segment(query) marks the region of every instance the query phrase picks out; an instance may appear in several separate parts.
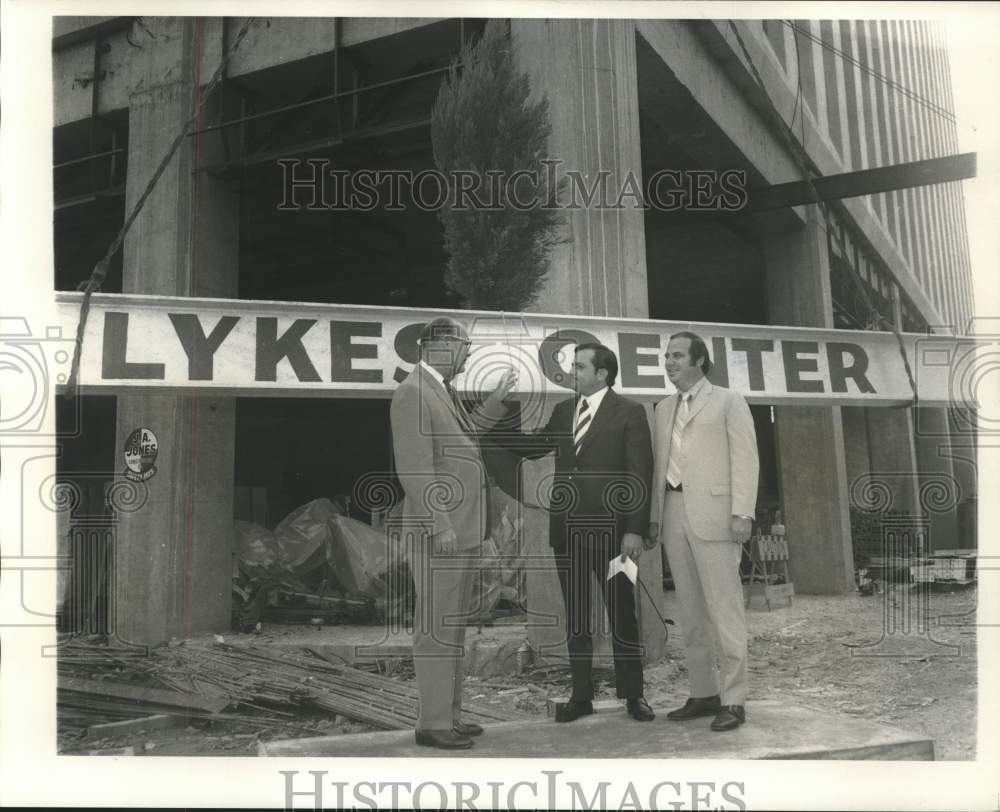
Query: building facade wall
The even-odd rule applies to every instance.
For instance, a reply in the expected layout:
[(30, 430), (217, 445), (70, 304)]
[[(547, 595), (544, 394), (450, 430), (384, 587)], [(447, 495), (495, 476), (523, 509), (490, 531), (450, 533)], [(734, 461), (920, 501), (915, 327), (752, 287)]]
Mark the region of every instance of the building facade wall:
[[(800, 169), (763, 110), (756, 74), (819, 173), (830, 174), (952, 154), (958, 150), (943, 30), (939, 25), (914, 21), (688, 21), (531, 21), (511, 25), (520, 64), (553, 102), (553, 142), (581, 171), (643, 174), (636, 72), (636, 36), (648, 43), (741, 155), (769, 184), (800, 180)], [(970, 269), (960, 184), (951, 183), (844, 201), (856, 263), (896, 307), (885, 314), (900, 323), (903, 304), (930, 327), (964, 330), (972, 313)], [(134, 30), (103, 17), (95, 29), (83, 17), (57, 26), (54, 59), (55, 125), (59, 127), (125, 109), (138, 122), (135, 100), (189, 91), (211, 75), (237, 26), (215, 18), (194, 21), (184, 28), (197, 45), (183, 52), (159, 44), (136, 50), (127, 40)], [(828, 546), (800, 558), (797, 577), (809, 591), (844, 591), (852, 584), (848, 503), (853, 443), (864, 443), (868, 460), (879, 459), (881, 439), (869, 431), (855, 438), (836, 408), (778, 410), (777, 426), (786, 496), (799, 492), (810, 513), (786, 522), (803, 537), (828, 538)], [(571, 312), (640, 318), (649, 315), (645, 239), (641, 212), (598, 213), (585, 211), (573, 214), (570, 240), (556, 250), (545, 302), (565, 302)], [(332, 19), (303, 21), (260, 18), (255, 23), (227, 75), (237, 77), (333, 52), (331, 44), (356, 45), (389, 37), (418, 38), (432, 19)], [(196, 194), (202, 215), (224, 226), (196, 248), (216, 272), (173, 286), (172, 277), (187, 260), (170, 263), (163, 255), (138, 276), (126, 270), (125, 289), (196, 294), (208, 285), (213, 295), (235, 295), (238, 289), (233, 202), (217, 183), (191, 185), (189, 164), (171, 183), (172, 209), (185, 217)], [(766, 253), (775, 258), (765, 270), (768, 287), (782, 286), (781, 257), (813, 257), (802, 270), (810, 277), (799, 291), (771, 309), (770, 323), (830, 327), (830, 260), (824, 229), (800, 208), (791, 212), (792, 227), (766, 238)], [(171, 138), (134, 125), (130, 130), (128, 200), (136, 199), (138, 169), (148, 172)], [(221, 477), (214, 509), (199, 499), (197, 518), (187, 532), (198, 550), (232, 515), (231, 482)], [(131, 236), (126, 255), (155, 250), (152, 240), (170, 239), (171, 249), (190, 255), (189, 236), (149, 225)], [(127, 405), (119, 416), (119, 436), (150, 410), (186, 407), (181, 401), (159, 404), (155, 396)], [(216, 471), (232, 470), (232, 442), (204, 446), (202, 460)], [(907, 461), (892, 464), (917, 476), (916, 454), (910, 441)], [(179, 630), (150, 624), (140, 636), (150, 639)], [(228, 403), (222, 433), (231, 439), (235, 417)], [(803, 315), (802, 297), (823, 302), (822, 309)], [(227, 610), (222, 599), (206, 622), (214, 626)], [(813, 436), (812, 457), (802, 457), (802, 436)], [(174, 107), (173, 127), (183, 122), (183, 105)], [(158, 574), (148, 568), (142, 577), (152, 585)], [(227, 571), (212, 587), (223, 589)], [(822, 470), (813, 480), (798, 474)]]
[[(817, 136), (831, 154), (838, 171), (853, 171), (956, 154), (959, 150), (943, 23), (917, 20), (781, 20), (781, 38), (754, 21), (740, 24), (763, 48), (787, 90), (794, 89), (797, 120), (791, 124), (803, 147), (812, 155), (817, 150), (811, 136)], [(932, 328), (964, 333), (972, 317), (971, 273), (961, 185), (958, 181), (897, 191), (866, 198), (864, 204), (899, 253), (906, 268), (934, 308), (920, 313)], [(768, 91), (781, 91), (776, 77)]]
[[(769, 95), (787, 116), (802, 145), (823, 175), (957, 153), (958, 145), (944, 28), (941, 22), (910, 20), (771, 20), (736, 21)], [(875, 195), (850, 204), (862, 206), (877, 234), (861, 222), (863, 235), (875, 245), (884, 240), (892, 249), (892, 256), (882, 256), (929, 326), (964, 332), (973, 314), (971, 273), (961, 185), (956, 182)], [(54, 122), (57, 126), (128, 107), (129, 79), (139, 50), (129, 44), (130, 26), (113, 18), (63, 17), (54, 24)], [(331, 42), (345, 47), (415, 30), (437, 21), (423, 18), (257, 18), (226, 71), (233, 78), (331, 51)], [(199, 45), (194, 70), (203, 83), (210, 76), (238, 27), (219, 18), (202, 18), (196, 22)], [(746, 60), (725, 19), (700, 24), (701, 36), (709, 24), (737, 62)], [(635, 21), (639, 33), (679, 26), (677, 21)]]

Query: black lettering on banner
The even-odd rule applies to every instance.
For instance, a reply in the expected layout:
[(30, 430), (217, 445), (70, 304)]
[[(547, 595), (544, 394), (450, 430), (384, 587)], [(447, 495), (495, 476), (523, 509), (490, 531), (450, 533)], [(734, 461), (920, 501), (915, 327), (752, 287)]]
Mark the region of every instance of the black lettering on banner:
[(817, 342), (803, 341), (791, 341), (786, 340), (781, 343), (787, 392), (824, 392), (822, 380), (801, 380), (801, 372), (818, 372), (818, 363), (816, 358), (808, 358), (800, 357), (806, 354), (817, 356), (819, 350)]
[[(663, 374), (653, 375), (638, 373), (639, 365), (654, 367), (659, 366), (660, 335), (656, 334), (619, 333), (618, 338), (620, 368), (622, 385), (630, 388), (635, 387), (661, 389), (665, 386)], [(639, 349), (653, 350), (653, 353), (638, 353)]]
[(716, 385), (727, 387), (729, 386), (728, 366), (728, 356), (724, 337), (715, 337), (711, 339), (712, 347), (712, 351), (711, 356), (713, 365), (711, 370), (707, 377), (710, 382)]
[(129, 314), (125, 312), (116, 312), (110, 311), (105, 313), (103, 336), (102, 369), (102, 378), (106, 380), (164, 380), (165, 366), (160, 363), (132, 363), (126, 361), (128, 338), (128, 328)]
[(196, 314), (180, 314), (168, 313), (175, 331), (188, 358), (188, 378), (193, 381), (197, 380), (212, 381), (214, 373), (214, 355), (218, 348), (239, 321), (237, 316), (222, 316), (210, 334), (206, 337), (199, 318)]
[[(827, 346), (827, 351), (831, 383), (831, 391), (836, 392), (847, 392), (846, 380), (851, 377), (862, 393), (875, 393), (876, 389), (867, 378), (865, 374), (869, 364), (869, 359), (864, 349), (859, 345), (851, 343), (829, 342)], [(851, 356), (851, 363), (848, 367), (844, 365), (844, 355)]]
[(377, 322), (352, 322), (330, 321), (331, 358), (331, 381), (338, 382), (380, 383), (383, 379), (381, 369), (353, 369), (352, 359), (378, 358), (378, 347), (373, 344), (352, 344), (352, 337), (382, 337), (382, 324)]
[(572, 376), (568, 376), (563, 370), (560, 360), (563, 351), (566, 346), (594, 342), (600, 343), (596, 337), (586, 331), (573, 329), (555, 331), (542, 341), (539, 347), (539, 364), (545, 377), (557, 385), (567, 388), (572, 388)]
[(257, 317), (255, 381), (276, 381), (276, 366), (283, 358), (287, 358), (299, 382), (319, 382), (321, 379), (310, 359), (302, 342), (303, 335), (316, 323), (316, 319), (297, 319), (278, 339), (277, 334), (277, 317)]
[(765, 391), (765, 386), (762, 361), (762, 352), (774, 352), (774, 341), (767, 339), (733, 338), (731, 342), (734, 352), (745, 352), (747, 360), (750, 391)]
[[(407, 325), (397, 331), (394, 341), (394, 349), (397, 355), (403, 362), (415, 365), (419, 361), (420, 353), (417, 341), (425, 326), (426, 322)], [(409, 374), (407, 370), (397, 366), (392, 379), (397, 383), (401, 383)]]

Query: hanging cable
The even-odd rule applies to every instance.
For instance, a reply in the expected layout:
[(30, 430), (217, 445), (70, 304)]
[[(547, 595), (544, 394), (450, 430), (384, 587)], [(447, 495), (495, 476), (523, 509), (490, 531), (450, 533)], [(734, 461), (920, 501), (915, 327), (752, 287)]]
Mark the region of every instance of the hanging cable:
[(65, 389), (66, 398), (75, 397), (84, 333), (89, 312), (91, 296), (95, 291), (99, 292), (107, 274), (110, 261), (121, 247), (125, 237), (173, 157), (188, 134), (206, 102), (223, 75), (226, 67), (246, 35), (254, 18), (250, 17), (245, 22), (217, 67), (202, 93), (195, 89), (195, 100), (191, 113), (147, 183), (121, 228), (108, 247), (104, 255), (96, 264), (89, 278), (76, 288), (84, 293), (81, 306), (71, 369)]
[[(838, 240), (843, 262), (861, 294), (868, 311), (869, 328), (873, 325), (888, 327), (895, 335), (912, 394), (912, 400), (902, 407), (915, 407), (918, 403), (917, 387), (899, 327), (881, 314), (872, 301), (865, 284), (854, 265), (848, 259), (842, 231), (835, 226), (835, 217), (826, 201), (822, 201), (814, 185), (808, 157), (802, 145), (797, 144), (790, 129), (771, 98), (742, 37), (733, 20), (728, 20), (729, 26), (735, 36), (744, 57), (764, 98), (768, 104), (768, 109), (782, 138), (793, 157), (815, 203), (820, 206), (826, 225), (826, 231)], [(801, 65), (797, 64), (797, 72), (801, 72)]]

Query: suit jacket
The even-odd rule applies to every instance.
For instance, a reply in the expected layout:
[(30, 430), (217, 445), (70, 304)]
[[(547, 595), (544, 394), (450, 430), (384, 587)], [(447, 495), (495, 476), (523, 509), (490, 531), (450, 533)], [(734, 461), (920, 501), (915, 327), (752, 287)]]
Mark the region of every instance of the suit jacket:
[(550, 503), (550, 545), (558, 550), (565, 546), (572, 526), (592, 524), (597, 528), (613, 525), (612, 549), (619, 549), (622, 535), (630, 531), (645, 536), (648, 530), (650, 502), (649, 497), (653, 463), (649, 424), (643, 406), (608, 389), (583, 439), (579, 456), (575, 452), (573, 440), (573, 423), (578, 401), (572, 398), (557, 403), (545, 427), (531, 435), (522, 435), (511, 450), (526, 458), (538, 458), (555, 451), (555, 471)]
[(419, 364), (399, 386), (393, 396), (390, 413), (396, 471), (404, 492), (403, 519), (405, 532), (429, 532), (433, 537), (451, 528), (455, 532), (458, 549), (476, 549), (489, 532), (487, 521), (488, 480), (477, 442), (477, 432), (489, 427), (504, 415), (506, 407), (486, 403), (469, 415), (473, 430), (459, 420), (455, 405), (443, 385)]
[[(732, 515), (754, 515), (757, 494), (759, 467), (755, 429), (749, 408), (743, 396), (724, 387), (714, 385), (706, 380), (700, 393), (689, 405), (689, 416), (683, 430), (679, 463), (682, 479), (684, 506), (693, 531), (701, 538), (711, 540), (730, 540)], [(655, 412), (655, 464), (652, 494), (652, 515), (656, 521), (660, 520), (666, 484), (668, 461), (673, 452), (671, 441), (675, 411), (680, 401), (676, 393), (658, 403)]]

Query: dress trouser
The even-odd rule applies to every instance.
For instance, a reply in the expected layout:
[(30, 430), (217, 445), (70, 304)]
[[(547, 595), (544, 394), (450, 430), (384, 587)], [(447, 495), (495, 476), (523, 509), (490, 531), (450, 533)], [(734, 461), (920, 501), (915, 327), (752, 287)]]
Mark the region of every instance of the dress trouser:
[(747, 692), (747, 635), (742, 586), (739, 574), (742, 546), (730, 540), (706, 540), (698, 537), (691, 528), (684, 505), (683, 492), (667, 491), (665, 498), (661, 527), (665, 534), (667, 556), (677, 595), (691, 697), (705, 697), (720, 694), (722, 705), (743, 705)]
[(414, 542), (412, 563), (415, 589), (415, 605), (413, 623), (413, 655), (419, 698), (418, 730), (450, 730), (460, 719), (464, 670), (464, 646), (466, 619), (477, 613), (472, 605), (473, 586), (481, 559), (470, 551), (461, 551), (451, 556), (433, 555), (433, 543), (427, 535), (421, 535)]
[(637, 698), (643, 696), (643, 674), (633, 585), (623, 573), (617, 574), (611, 581), (607, 581), (607, 572), (612, 550), (609, 540), (598, 541), (579, 538), (575, 530), (569, 534), (567, 546), (556, 553), (557, 570), (566, 608), (567, 640), (573, 686), (571, 700), (588, 701), (593, 699), (592, 669), (593, 661), (592, 604), (593, 598), (592, 578), (596, 577), (606, 608), (612, 641), (616, 681), (616, 695), (620, 698)]

